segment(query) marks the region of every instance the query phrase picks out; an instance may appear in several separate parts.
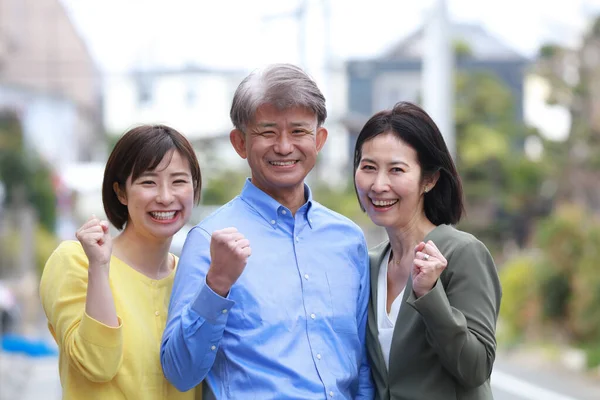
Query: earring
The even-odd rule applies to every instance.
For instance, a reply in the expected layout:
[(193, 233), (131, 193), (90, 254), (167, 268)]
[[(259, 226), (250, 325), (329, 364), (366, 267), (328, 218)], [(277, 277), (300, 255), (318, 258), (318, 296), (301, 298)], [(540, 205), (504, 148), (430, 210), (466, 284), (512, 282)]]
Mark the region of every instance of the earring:
[(424, 189), (424, 192), (427, 193), (429, 191), (429, 187), (426, 186)]

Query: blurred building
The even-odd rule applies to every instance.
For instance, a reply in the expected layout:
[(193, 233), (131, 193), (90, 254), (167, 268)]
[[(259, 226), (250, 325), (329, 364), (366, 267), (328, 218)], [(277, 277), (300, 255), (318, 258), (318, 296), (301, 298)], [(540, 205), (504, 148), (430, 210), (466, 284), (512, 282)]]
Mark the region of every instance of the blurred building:
[[(398, 101), (410, 101), (420, 103), (422, 84), (422, 62), (425, 46), (425, 30), (421, 28), (394, 46), (386, 53), (374, 59), (362, 60), (352, 60), (347, 63), (348, 95), (348, 113), (344, 121), (350, 132), (350, 155), (359, 132), (366, 120), (377, 111), (390, 108)], [(455, 55), (455, 69), (465, 71), (485, 71), (492, 72), (504, 82), (513, 94), (516, 106), (516, 119), (523, 120), (524, 77), (528, 60), (491, 35), (478, 25), (464, 24), (452, 24), (450, 28)]]
[(59, 0), (0, 0), (0, 106), (13, 109), (23, 116), (26, 141), (36, 148), (52, 163), (64, 163), (72, 161), (87, 161), (105, 157), (105, 149), (101, 115), (102, 105), (100, 75), (86, 46)]
[(236, 71), (215, 69), (193, 66), (179, 69), (167, 69), (158, 67), (135, 70), (126, 74), (107, 76), (104, 81), (105, 106), (104, 111), (104, 122), (107, 129), (111, 134), (117, 136), (134, 126), (144, 123), (161, 123), (171, 126), (179, 131), (192, 141), (204, 166), (209, 166), (209, 159), (215, 157), (220, 160), (220, 169), (225, 165), (239, 165), (241, 162), (229, 143), (229, 133), (231, 129), (229, 110), (235, 89), (249, 71)]

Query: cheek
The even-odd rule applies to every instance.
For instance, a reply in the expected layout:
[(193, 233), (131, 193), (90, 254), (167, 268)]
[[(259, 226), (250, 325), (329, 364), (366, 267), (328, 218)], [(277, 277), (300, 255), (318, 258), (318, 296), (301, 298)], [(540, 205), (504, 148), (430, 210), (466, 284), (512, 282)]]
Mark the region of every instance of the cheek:
[(181, 198), (183, 203), (189, 208), (193, 207), (194, 203), (194, 190), (192, 186), (188, 187), (183, 190), (182, 191), (180, 195)]
[(368, 187), (369, 187), (368, 181), (362, 172), (358, 171), (355, 174), (355, 182), (358, 193), (362, 196), (364, 193), (368, 191)]

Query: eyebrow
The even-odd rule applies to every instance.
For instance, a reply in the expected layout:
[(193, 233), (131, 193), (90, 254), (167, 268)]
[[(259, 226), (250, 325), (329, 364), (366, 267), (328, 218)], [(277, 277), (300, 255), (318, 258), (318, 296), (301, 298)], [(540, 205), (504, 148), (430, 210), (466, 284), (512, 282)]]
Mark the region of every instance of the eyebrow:
[[(170, 173), (170, 177), (187, 177), (191, 176), (191, 174), (187, 172), (175, 172), (171, 174)], [(147, 171), (140, 174), (140, 178), (145, 177), (154, 177), (158, 176), (158, 173), (151, 171)]]
[[(263, 128), (277, 127), (277, 123), (273, 122), (264, 122), (262, 123), (258, 123), (257, 126)], [(310, 122), (291, 122), (290, 125), (294, 127), (308, 127), (311, 125)]]
[[(396, 165), (403, 165), (407, 167), (411, 167), (406, 162), (398, 160), (395, 160), (387, 164), (392, 166)], [(369, 158), (365, 158), (361, 159), (361, 162), (366, 162), (374, 164), (377, 164), (377, 162)]]

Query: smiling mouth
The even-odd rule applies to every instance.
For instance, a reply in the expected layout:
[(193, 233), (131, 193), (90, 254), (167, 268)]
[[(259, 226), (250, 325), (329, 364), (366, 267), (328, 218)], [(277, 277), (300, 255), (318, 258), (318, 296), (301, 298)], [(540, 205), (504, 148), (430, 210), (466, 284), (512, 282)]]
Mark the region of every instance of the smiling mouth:
[(292, 160), (294, 161), (269, 161), (269, 164), (274, 166), (281, 167), (291, 166), (295, 165), (298, 161), (296, 160)]
[(154, 219), (159, 220), (170, 220), (174, 218), (177, 212), (178, 211), (169, 211), (167, 212), (150, 212), (150, 214)]
[(377, 208), (383, 208), (390, 207), (394, 205), (399, 201), (398, 199), (394, 200), (376, 200), (370, 199), (372, 204)]

